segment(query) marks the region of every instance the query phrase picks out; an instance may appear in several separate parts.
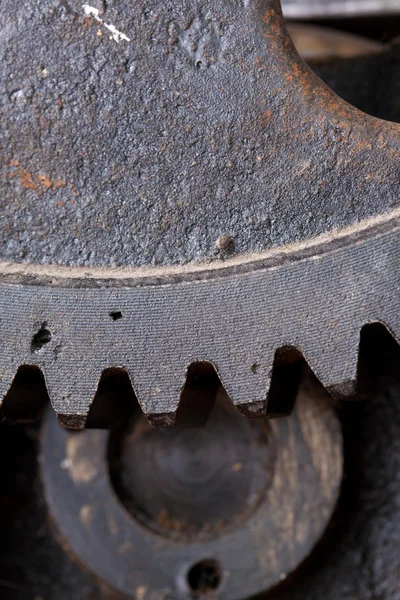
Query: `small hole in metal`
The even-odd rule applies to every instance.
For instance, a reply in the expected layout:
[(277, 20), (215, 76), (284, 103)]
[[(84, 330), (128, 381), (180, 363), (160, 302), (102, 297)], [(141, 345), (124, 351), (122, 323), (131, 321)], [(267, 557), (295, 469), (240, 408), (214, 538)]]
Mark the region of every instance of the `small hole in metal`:
[(187, 574), (187, 583), (192, 594), (198, 596), (202, 596), (212, 594), (219, 588), (222, 579), (221, 568), (218, 562), (213, 559), (205, 559), (193, 565), (189, 570)]
[(113, 321), (116, 321), (122, 319), (122, 313), (119, 311), (113, 311), (109, 313), (109, 315)]
[(47, 323), (43, 322), (40, 328), (34, 335), (31, 342), (31, 353), (37, 353), (41, 351), (45, 345), (49, 343), (52, 339), (52, 335), (50, 331), (47, 327)]

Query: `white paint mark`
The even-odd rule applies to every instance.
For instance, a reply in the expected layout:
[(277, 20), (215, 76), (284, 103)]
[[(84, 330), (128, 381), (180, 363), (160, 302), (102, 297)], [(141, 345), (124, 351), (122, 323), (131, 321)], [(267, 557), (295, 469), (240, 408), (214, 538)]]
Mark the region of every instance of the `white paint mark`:
[(92, 16), (97, 20), (102, 22), (102, 20), (99, 15), (100, 15), (100, 10), (87, 4), (84, 4), (83, 7), (86, 16)]
[(114, 39), (118, 43), (123, 40), (129, 42), (132, 40), (126, 36), (126, 35), (117, 29), (114, 25), (106, 23), (100, 16), (100, 10), (87, 4), (82, 5), (86, 16), (92, 17), (99, 23), (105, 27), (111, 34), (110, 39)]
[(112, 38), (118, 43), (122, 40), (129, 42), (132, 41), (125, 34), (117, 30), (114, 26), (110, 24), (104, 23), (104, 27), (108, 29), (111, 33), (112, 34)]

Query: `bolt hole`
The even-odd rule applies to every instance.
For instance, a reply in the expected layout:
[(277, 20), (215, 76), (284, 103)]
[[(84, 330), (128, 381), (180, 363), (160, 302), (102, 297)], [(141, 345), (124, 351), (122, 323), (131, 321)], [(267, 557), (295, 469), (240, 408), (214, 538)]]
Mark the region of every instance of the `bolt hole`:
[(203, 63), (202, 64), (202, 60), (201, 62), (200, 60), (196, 62), (196, 66), (199, 70), (201, 68)]
[(190, 591), (197, 596), (213, 594), (219, 587), (222, 579), (220, 566), (218, 562), (212, 559), (206, 559), (197, 563), (191, 567), (187, 574), (187, 581)]
[(112, 320), (115, 321), (122, 319), (122, 313), (119, 311), (112, 311), (114, 312), (110, 312), (109, 315)]
[(43, 322), (39, 330), (35, 334), (32, 339), (31, 344), (31, 353), (37, 353), (41, 351), (45, 345), (49, 343), (52, 339), (52, 335), (50, 331), (47, 327), (47, 322)]

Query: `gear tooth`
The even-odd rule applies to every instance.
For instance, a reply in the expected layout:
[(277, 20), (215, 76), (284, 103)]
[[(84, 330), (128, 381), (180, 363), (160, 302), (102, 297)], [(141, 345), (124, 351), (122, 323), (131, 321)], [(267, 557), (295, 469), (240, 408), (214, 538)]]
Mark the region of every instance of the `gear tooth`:
[(239, 364), (222, 362), (216, 367), (222, 383), (226, 391), (236, 408), (246, 417), (261, 417), (266, 415), (267, 405), (267, 398), (270, 386), (273, 361), (273, 353), (266, 353), (272, 358), (260, 357), (254, 355), (251, 360), (244, 361)]
[(332, 397), (339, 399), (351, 396), (356, 393), (357, 385), (357, 371), (359, 347), (360, 333), (360, 329), (347, 330), (344, 328), (337, 328), (329, 337), (325, 332), (320, 338), (320, 344), (316, 346), (304, 347), (304, 356), (311, 369)]
[(357, 394), (357, 383), (356, 374), (354, 373), (352, 378), (340, 383), (324, 384), (327, 391), (333, 398), (338, 400), (351, 397)]
[(92, 403), (99, 383), (101, 371), (99, 372), (84, 364), (70, 361), (63, 364), (59, 361), (44, 368), (45, 378), (48, 392), (52, 406), (56, 413), (61, 423), (65, 426), (79, 429), (84, 427)]
[(142, 382), (135, 377), (135, 392), (144, 413), (151, 423), (156, 426), (174, 426), (177, 422), (177, 418), (182, 407), (181, 402), (191, 368), (195, 366), (208, 365), (212, 371), (216, 371), (221, 383), (235, 406), (246, 416), (262, 416), (266, 414), (266, 402), (272, 361), (254, 359), (250, 364), (235, 364), (222, 361), (219, 365), (217, 361), (194, 361), (184, 368), (165, 369), (161, 377), (160, 372), (146, 373), (146, 380)]
[[(4, 302), (2, 294), (0, 294), (0, 337), (2, 341), (2, 345), (0, 361), (0, 407), (3, 402), (14, 381), (19, 368), (24, 364), (29, 364), (25, 359), (25, 353), (21, 350), (22, 344), (21, 340), (22, 334), (20, 336), (19, 332), (25, 329), (18, 320), (18, 307), (17, 310), (17, 319), (11, 318), (11, 322), (5, 317), (10, 313), (8, 305), (5, 301), (7, 296), (4, 294)], [(10, 331), (14, 331), (16, 335), (10, 335)]]
[(146, 413), (145, 416), (154, 427), (166, 427), (164, 428), (174, 427), (176, 423), (176, 412), (174, 413)]
[(67, 429), (71, 429), (80, 430), (85, 428), (86, 421), (87, 419), (87, 415), (71, 414), (66, 414), (56, 413), (58, 420), (63, 427)]
[(169, 427), (175, 425), (178, 407), (185, 382), (185, 369), (151, 372), (147, 371), (144, 379), (137, 375), (134, 379), (135, 383), (134, 387), (136, 396), (144, 414), (154, 426), (160, 426)]
[(246, 403), (236, 404), (235, 405), (238, 410), (244, 417), (249, 418), (262, 418), (266, 417), (267, 413), (267, 403), (264, 399), (263, 401)]

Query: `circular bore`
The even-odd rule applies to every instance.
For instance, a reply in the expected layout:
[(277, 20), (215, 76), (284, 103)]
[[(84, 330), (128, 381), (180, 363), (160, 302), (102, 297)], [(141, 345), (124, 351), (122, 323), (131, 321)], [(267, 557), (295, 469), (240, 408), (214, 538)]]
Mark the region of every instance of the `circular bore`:
[[(267, 438), (260, 444), (266, 455), (266, 459), (248, 459), (250, 464), (261, 464), (262, 468), (253, 470), (253, 476), (262, 480), (255, 486), (257, 501), (249, 504), (249, 486), (238, 484), (239, 499), (233, 512), (222, 492), (213, 505), (211, 498), (216, 495), (212, 484), (206, 506), (213, 507), (212, 519), (213, 527), (204, 535), (205, 516), (189, 528), (189, 535), (182, 535), (182, 527), (157, 525), (155, 504), (146, 505), (138, 517), (139, 495), (131, 496), (136, 512), (130, 515), (129, 506), (116, 493), (110, 477), (109, 451), (110, 441), (108, 431), (86, 430), (79, 433), (63, 430), (51, 412), (47, 415), (42, 433), (41, 467), (45, 493), (51, 513), (62, 535), (82, 563), (107, 584), (130, 597), (153, 600), (164, 597), (180, 599), (213, 595), (224, 600), (241, 600), (265, 591), (286, 577), (310, 552), (325, 530), (336, 504), (342, 476), (342, 437), (339, 423), (326, 398), (315, 394), (312, 390), (303, 389), (299, 394), (294, 411), (290, 417), (265, 423), (260, 420), (255, 428), (266, 426)], [(229, 461), (217, 458), (217, 467), (206, 460), (200, 471), (201, 476), (217, 481), (219, 476), (212, 473), (228, 468)], [(137, 467), (128, 470), (128, 490), (145, 480), (142, 469)], [(242, 452), (222, 450), (232, 444), (234, 435), (229, 433), (226, 441), (219, 439), (221, 454), (236, 460)], [(160, 461), (170, 476), (178, 480), (181, 473), (187, 473), (186, 468), (174, 475), (174, 468), (165, 457)], [(205, 456), (191, 442), (187, 446), (180, 440), (181, 448), (170, 452), (190, 451), (201, 458)], [(220, 419), (214, 415), (209, 419), (216, 436), (221, 436)], [(228, 518), (218, 532), (218, 510), (225, 508)], [(244, 433), (239, 434), (239, 448), (253, 426), (244, 420)], [(218, 454), (218, 443), (204, 438), (197, 441), (210, 446)], [(142, 440), (138, 434), (137, 446), (133, 454), (136, 463), (140, 458), (138, 451)], [(234, 471), (228, 478), (228, 496), (233, 487)], [(250, 470), (244, 465), (244, 481), (251, 481)], [(152, 475), (144, 485), (148, 489), (156, 484)], [(185, 491), (199, 510), (202, 503), (194, 500), (194, 494)], [(192, 508), (186, 508), (185, 520), (193, 515)], [(119, 460), (127, 461), (129, 453), (121, 452)], [(169, 439), (172, 446), (179, 437), (178, 432)], [(242, 508), (247, 504), (250, 508), (243, 518)], [(254, 446), (249, 443), (247, 452), (254, 453)], [(163, 499), (169, 496), (161, 485)], [(223, 412), (225, 404), (223, 399), (219, 404)], [(240, 426), (234, 420), (233, 431)], [(122, 447), (129, 441), (124, 435)], [(240, 482), (240, 469), (235, 473)], [(142, 488), (142, 500), (147, 497)]]
[(111, 435), (110, 446), (112, 482), (120, 500), (133, 517), (153, 530), (168, 537), (192, 541), (210, 539), (220, 536), (223, 531), (239, 527), (257, 508), (265, 495), (273, 474), (275, 448), (271, 444), (274, 440), (267, 421), (254, 421), (243, 419), (226, 396), (220, 393), (205, 427), (158, 429), (152, 427), (142, 414), (123, 434)]
[(187, 574), (187, 581), (190, 591), (197, 595), (213, 594), (218, 589), (221, 583), (222, 576), (220, 566), (218, 562), (213, 560), (203, 560), (191, 567)]

